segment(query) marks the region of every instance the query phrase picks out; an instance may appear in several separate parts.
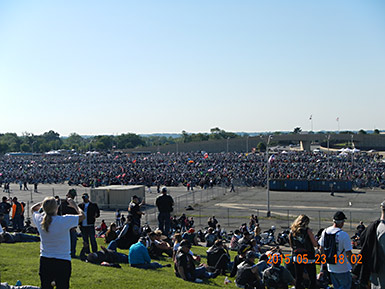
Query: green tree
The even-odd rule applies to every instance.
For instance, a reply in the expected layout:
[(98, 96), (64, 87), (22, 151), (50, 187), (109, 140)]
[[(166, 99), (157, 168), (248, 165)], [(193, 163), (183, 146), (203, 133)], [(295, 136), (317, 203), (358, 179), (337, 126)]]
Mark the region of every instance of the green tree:
[(361, 129), (360, 129), (358, 133), (359, 134), (367, 134), (367, 132), (365, 130)]
[(380, 134), (380, 131), (378, 129), (374, 129), (373, 133), (376, 134)]
[(31, 149), (30, 145), (26, 143), (22, 143), (20, 146), (20, 150), (23, 152), (30, 152), (31, 150)]

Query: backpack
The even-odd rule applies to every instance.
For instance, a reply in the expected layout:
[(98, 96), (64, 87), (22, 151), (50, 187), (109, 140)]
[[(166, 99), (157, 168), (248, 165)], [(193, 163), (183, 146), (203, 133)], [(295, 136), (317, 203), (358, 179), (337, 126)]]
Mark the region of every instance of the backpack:
[(282, 268), (280, 267), (269, 267), (264, 273), (264, 281), (267, 288), (283, 288), (282, 275)]
[[(336, 241), (336, 235), (342, 230), (340, 230), (333, 234), (328, 234), (325, 230), (324, 239), (324, 250), (326, 258), (326, 263), (331, 264), (336, 264), (336, 260), (335, 256), (338, 255), (338, 244)], [(340, 253), (342, 254), (344, 250)]]

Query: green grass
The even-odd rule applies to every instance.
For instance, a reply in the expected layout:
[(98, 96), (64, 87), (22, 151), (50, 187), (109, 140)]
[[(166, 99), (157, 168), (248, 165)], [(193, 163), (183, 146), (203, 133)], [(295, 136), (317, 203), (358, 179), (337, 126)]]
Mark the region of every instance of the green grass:
[[(211, 279), (199, 284), (184, 281), (176, 277), (173, 271), (173, 267), (169, 268), (163, 268), (156, 270), (147, 270), (132, 268), (127, 264), (121, 264), (121, 269), (99, 266), (83, 262), (75, 258), (72, 262), (71, 288), (85, 288), (89, 289), (96, 288), (187, 288), (212, 288), (225, 287), (224, 282), (225, 276), (219, 276), (215, 279)], [(40, 281), (38, 273), (39, 265), (39, 243), (17, 243), (15, 244), (0, 244), (0, 276), (1, 282), (7, 282), (13, 286), (19, 279), (24, 286), (25, 284), (40, 286)], [(206, 262), (206, 247), (193, 247), (193, 252), (202, 257), (202, 262)], [(171, 258), (164, 258), (160, 263), (165, 264), (172, 263)], [(79, 253), (81, 249), (81, 239), (78, 240), (77, 252)], [(104, 245), (102, 239), (97, 239), (99, 245)], [(128, 254), (128, 250), (118, 250), (120, 252)], [(231, 252), (231, 258), (234, 258), (235, 252)], [(228, 278), (233, 281), (233, 278)]]

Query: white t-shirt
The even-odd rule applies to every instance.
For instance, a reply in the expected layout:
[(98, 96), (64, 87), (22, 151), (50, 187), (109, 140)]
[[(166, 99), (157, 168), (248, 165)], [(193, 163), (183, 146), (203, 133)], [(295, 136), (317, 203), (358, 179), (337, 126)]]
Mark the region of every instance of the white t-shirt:
[(41, 224), (43, 220), (44, 215), (34, 211), (33, 216), (33, 220), (39, 232), (41, 240), (40, 247), (40, 256), (49, 258), (53, 258), (67, 260), (71, 261), (70, 250), (70, 235), (69, 230), (72, 228), (77, 226), (79, 221), (79, 216), (75, 215), (53, 216), (52, 218), (52, 222), (49, 227), (49, 232), (43, 231)]
[(89, 202), (87, 203), (85, 203), (84, 210), (85, 217), (83, 221), (82, 222), (82, 226), (88, 226), (87, 220), (87, 216), (89, 204)]
[(349, 272), (352, 268), (350, 264), (347, 260), (346, 252), (352, 250), (352, 247), (350, 238), (348, 234), (340, 229), (332, 226), (326, 229), (322, 232), (321, 237), (319, 241), (319, 245), (323, 247), (324, 247), (324, 239), (325, 231), (329, 234), (333, 234), (337, 232), (336, 237), (336, 241), (338, 244), (338, 248), (337, 255), (343, 254), (344, 256), (343, 262), (340, 262), (340, 258), (337, 259), (337, 264), (327, 264), (327, 267), (329, 272), (338, 273), (344, 273)]

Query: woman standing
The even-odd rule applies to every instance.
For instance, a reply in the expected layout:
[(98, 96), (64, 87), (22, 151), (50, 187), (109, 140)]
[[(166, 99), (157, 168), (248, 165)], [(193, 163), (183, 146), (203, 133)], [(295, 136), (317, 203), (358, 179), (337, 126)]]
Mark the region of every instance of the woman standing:
[(43, 202), (35, 204), (32, 208), (33, 220), (39, 232), (41, 238), (40, 251), (40, 263), (39, 272), (42, 289), (49, 289), (53, 288), (52, 284), (55, 283), (57, 289), (65, 289), (69, 288), (69, 282), (71, 274), (70, 237), (69, 230), (79, 224), (85, 217), (84, 213), (75, 203), (73, 199), (67, 198), (68, 206), (76, 209), (77, 215), (73, 215), (57, 216), (58, 205), (54, 197), (50, 198), (45, 198)]
[(301, 289), (304, 288), (303, 282), (303, 278), (304, 268), (307, 272), (310, 280), (309, 288), (317, 288), (316, 281), (316, 272), (315, 255), (315, 251), (314, 247), (318, 247), (318, 244), (310, 228), (308, 227), (310, 220), (308, 216), (302, 214), (298, 216), (291, 226), (291, 230), (289, 236), (289, 242), (292, 249), (292, 255), (295, 268), (296, 275), (295, 277), (296, 281), (295, 288)]

